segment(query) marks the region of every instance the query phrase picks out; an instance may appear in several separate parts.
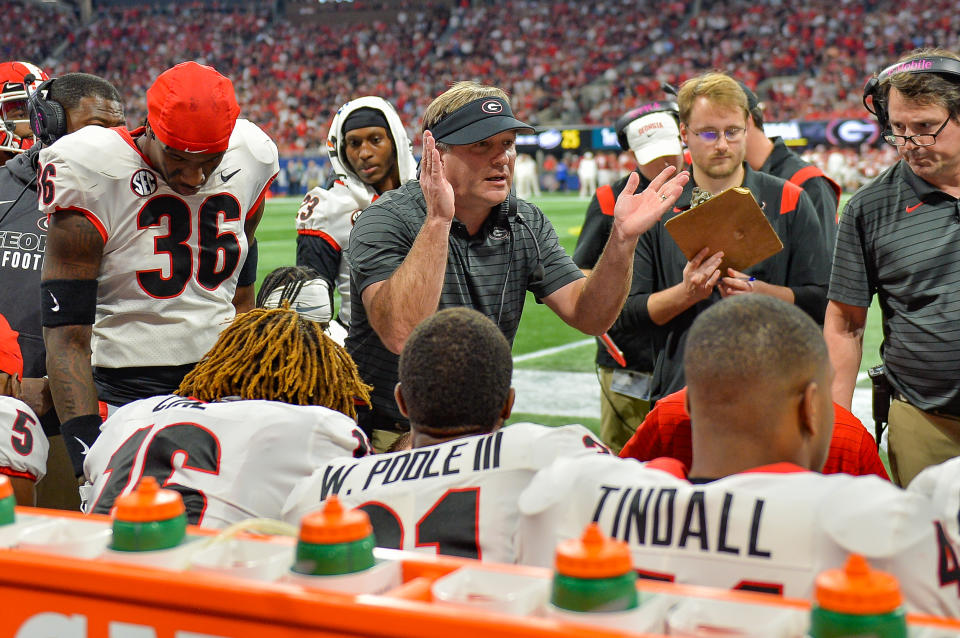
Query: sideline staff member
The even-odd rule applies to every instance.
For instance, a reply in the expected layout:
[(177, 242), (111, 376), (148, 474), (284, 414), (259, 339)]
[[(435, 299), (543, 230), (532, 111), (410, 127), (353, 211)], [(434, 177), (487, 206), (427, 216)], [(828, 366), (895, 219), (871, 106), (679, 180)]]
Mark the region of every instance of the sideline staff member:
[[(724, 297), (752, 293), (776, 297), (800, 307), (819, 323), (824, 317), (829, 260), (817, 214), (809, 197), (799, 187), (769, 174), (753, 171), (745, 161), (745, 126), (749, 115), (747, 98), (735, 80), (723, 73), (707, 73), (683, 83), (678, 95), (682, 136), (691, 155), (692, 177), (679, 199), (676, 208), (640, 238), (636, 252), (635, 274), (630, 296), (625, 305), (620, 321), (626, 329), (656, 331), (656, 359), (650, 396), (656, 400), (684, 387), (683, 354), (688, 332), (696, 316)], [(749, 189), (784, 245), (783, 250), (742, 272), (717, 270), (723, 255), (707, 246), (689, 262), (664, 227), (667, 220), (690, 208), (695, 187), (715, 195), (738, 185)]]
[(960, 339), (956, 331), (960, 310), (960, 226), (957, 219), (960, 194), (960, 56), (943, 49), (913, 51), (866, 85), (865, 104), (870, 99), (887, 142), (897, 147), (901, 160), (852, 196), (841, 219), (828, 296), (829, 300), (824, 330), (836, 374), (834, 389), (837, 402), (849, 408), (862, 356), (863, 333), (872, 296), (877, 293), (883, 313), (883, 362), (895, 397), (889, 412), (889, 454), (893, 480), (903, 487), (924, 468), (960, 454)]
[[(621, 366), (611, 355), (602, 341), (598, 340), (596, 362), (602, 390), (600, 435), (604, 443), (618, 452), (632, 435), (650, 410), (649, 389), (655, 358), (650, 331), (624, 329), (618, 321), (609, 329), (609, 336), (622, 352), (627, 366)], [(672, 101), (650, 103), (627, 112), (615, 124), (620, 146), (634, 156), (641, 179), (636, 188), (636, 193), (647, 187), (660, 171), (671, 165), (680, 171), (684, 168), (683, 151), (679, 130), (678, 106)], [(629, 179), (628, 175), (614, 183), (599, 187), (588, 207), (573, 257), (575, 263), (587, 274), (594, 267), (609, 237), (613, 222), (614, 204)]]
[[(613, 323), (626, 297), (637, 238), (671, 207), (688, 178), (684, 172), (667, 182), (673, 168), (663, 172), (642, 194), (633, 195), (639, 176), (633, 176), (617, 203), (611, 239), (591, 275), (585, 279), (559, 243), (553, 227), (537, 207), (509, 196), (516, 153), (516, 132), (531, 127), (514, 118), (505, 91), (471, 82), (459, 82), (431, 103), (424, 116), (423, 157), (419, 181), (411, 181), (379, 198), (359, 216), (350, 240), (353, 312), (347, 346), (366, 382), (374, 386), (371, 411), (360, 411), (360, 424), (366, 431), (407, 429), (392, 395), (397, 379), (397, 356), (415, 325), (441, 308), (459, 306), (473, 307), (494, 321), (510, 342), (516, 334), (526, 291), (530, 290), (570, 325), (595, 336), (604, 332)], [(380, 450), (384, 441), (374, 441)]]

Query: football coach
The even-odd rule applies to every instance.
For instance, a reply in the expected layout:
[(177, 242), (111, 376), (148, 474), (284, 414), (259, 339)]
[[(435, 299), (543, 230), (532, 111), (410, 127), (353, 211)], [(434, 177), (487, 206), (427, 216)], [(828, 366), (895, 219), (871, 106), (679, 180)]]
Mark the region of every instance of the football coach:
[(627, 296), (636, 240), (673, 205), (689, 178), (685, 171), (671, 178), (675, 168), (665, 169), (644, 191), (634, 194), (639, 179), (635, 174), (616, 202), (611, 236), (593, 271), (585, 277), (560, 245), (555, 230), (540, 209), (511, 195), (517, 133), (533, 129), (514, 117), (506, 93), (501, 89), (466, 81), (456, 83), (428, 106), (423, 119), (423, 154), (419, 177), (378, 199), (359, 216), (350, 238), (349, 257), (352, 270), (352, 320), (346, 344), (364, 380), (374, 386), (370, 410), (358, 410), (360, 423), (379, 451), (389, 444), (391, 436), (408, 428), (394, 401), (398, 356), (415, 325), (441, 308), (468, 306), (491, 318), (512, 344), (518, 326), (527, 289), (568, 324), (590, 335), (601, 335), (614, 322)]

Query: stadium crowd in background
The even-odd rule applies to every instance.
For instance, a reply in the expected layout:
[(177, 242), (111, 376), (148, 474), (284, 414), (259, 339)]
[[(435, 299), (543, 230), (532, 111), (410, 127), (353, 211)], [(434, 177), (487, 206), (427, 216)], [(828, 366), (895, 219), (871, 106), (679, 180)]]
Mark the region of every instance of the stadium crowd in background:
[[(300, 23), (257, 3), (242, 8), (207, 2), (99, 8), (84, 25), (67, 12), (39, 9), (25, 21), (60, 46), (55, 51), (18, 32), (12, 47), (37, 47), (60, 75), (30, 100), (39, 147), (0, 168), (0, 195), (23, 188), (0, 218), (4, 247), (38, 225), (48, 246), (40, 280), (35, 268), (0, 295), (0, 312), (35, 342), (37, 317), (20, 326), (16, 312), (37, 310), (18, 300), (37, 288), (52, 395), (74, 472), (87, 478), (85, 510), (107, 513), (116, 497), (133, 489), (133, 469), (178, 484), (192, 521), (218, 527), (254, 515), (298, 519), (333, 491), (353, 506), (376, 498), (385, 508), (368, 507), (382, 546), (408, 548), (421, 534), (443, 554), (544, 562), (555, 540), (598, 518), (614, 536), (629, 492), (669, 490), (682, 502), (710, 501), (742, 545), (759, 590), (808, 595), (811, 568), (835, 564), (864, 537), (851, 522), (868, 524), (884, 549), (870, 555), (900, 576), (913, 608), (934, 613), (958, 613), (937, 556), (954, 541), (937, 532), (954, 463), (927, 472), (919, 488), (908, 492), (875, 478), (821, 477), (819, 471), (886, 476), (868, 432), (846, 411), (860, 365), (867, 309), (875, 292), (884, 311), (884, 360), (894, 395), (890, 441), (892, 474), (901, 487), (926, 466), (960, 453), (959, 354), (951, 337), (960, 152), (960, 58), (945, 50), (914, 52), (936, 66), (933, 74), (887, 71), (868, 86), (869, 103), (902, 161), (888, 148), (810, 149), (811, 166), (763, 131), (764, 118), (863, 116), (859, 86), (864, 73), (929, 40), (955, 47), (959, 28), (948, 3), (815, 1), (800, 9), (781, 3), (672, 1), (627, 21), (634, 3), (516, 0), (396, 1), (335, 8), (328, 23)], [(601, 336), (602, 438), (627, 458), (617, 459), (582, 426), (504, 425), (513, 405), (511, 349), (528, 292), (578, 331)], [(663, 226), (697, 201), (736, 186), (749, 187), (784, 249), (747, 270), (719, 269), (724, 254), (708, 248), (688, 259)], [(525, 160), (527, 175), (591, 199), (576, 254), (567, 256), (549, 219), (536, 205), (511, 195), (518, 136), (547, 121), (610, 125), (614, 123), (622, 151), (556, 152)], [(18, 501), (30, 504), (48, 442), (31, 407), (44, 405), (38, 347), (23, 353), (0, 315), (0, 432), (0, 472), (19, 475)], [(290, 154), (282, 170), (285, 194), (300, 196), (297, 263), (269, 273), (254, 304), (257, 226), (271, 182), (280, 172), (277, 145)], [(638, 569), (729, 587), (733, 572), (704, 564), (707, 533), (687, 531), (688, 545), (672, 553), (633, 545)], [(877, 178), (855, 195), (841, 224), (823, 330), (838, 192), (824, 173), (848, 189)], [(314, 156), (326, 145), (336, 180), (325, 189)], [(681, 83), (676, 105), (656, 102), (665, 81)], [(425, 474), (440, 453), (446, 469), (466, 458), (463, 472)], [(375, 477), (403, 464), (404, 479), (394, 486)], [(391, 520), (389, 499), (416, 503)], [(517, 506), (526, 511), (531, 537), (517, 528)], [(524, 181), (523, 194), (538, 195), (540, 183)], [(346, 347), (329, 337), (339, 325)], [(657, 399), (647, 422), (626, 441)]]

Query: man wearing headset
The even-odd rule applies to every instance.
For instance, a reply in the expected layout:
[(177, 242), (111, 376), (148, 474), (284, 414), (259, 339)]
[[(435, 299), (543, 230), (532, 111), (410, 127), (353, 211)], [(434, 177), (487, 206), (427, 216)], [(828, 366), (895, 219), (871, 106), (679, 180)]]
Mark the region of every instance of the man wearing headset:
[[(419, 180), (411, 181), (377, 199), (359, 217), (349, 240), (353, 307), (347, 347), (365, 381), (374, 386), (371, 410), (360, 410), (358, 421), (368, 434), (375, 430), (397, 433), (407, 428), (392, 395), (397, 381), (397, 357), (411, 331), (423, 319), (444, 307), (470, 306), (492, 319), (511, 343), (518, 327), (526, 290), (530, 290), (567, 323), (589, 334), (603, 334), (615, 320), (629, 287), (633, 251), (638, 237), (668, 210), (688, 179), (684, 172), (667, 181), (676, 169), (664, 170), (643, 193), (633, 194), (640, 176), (633, 177), (616, 204), (611, 240), (590, 276), (586, 279), (560, 245), (556, 233), (542, 212), (534, 206), (510, 196), (516, 152), (516, 133), (531, 127), (514, 118), (507, 96), (501, 89), (460, 81), (431, 103), (423, 118), (423, 157)], [(383, 449), (390, 441), (374, 432), (374, 448)]]
[[(649, 390), (654, 361), (650, 332), (625, 329), (615, 322), (606, 338), (598, 339), (597, 363), (602, 393), (600, 434), (604, 443), (618, 453), (650, 409)], [(680, 138), (678, 108), (674, 101), (661, 101), (647, 104), (626, 113), (616, 122), (615, 127), (620, 146), (635, 157), (640, 180), (635, 191), (640, 192), (668, 165), (682, 171), (684, 165), (683, 150)], [(588, 274), (599, 258), (610, 235), (616, 199), (624, 189), (629, 179), (628, 175), (613, 183), (599, 187), (588, 206), (573, 258), (576, 265)]]
[(849, 409), (860, 365), (867, 312), (876, 293), (884, 316), (882, 355), (893, 398), (889, 411), (889, 451), (892, 479), (904, 487), (924, 468), (960, 454), (960, 342), (956, 330), (960, 316), (960, 230), (958, 223), (960, 177), (960, 55), (941, 49), (913, 50), (866, 84), (864, 103), (878, 118), (886, 142), (896, 147), (901, 160), (857, 192), (848, 203), (841, 219), (829, 290), (824, 332), (836, 372), (834, 394), (836, 402)]
[[(47, 217), (38, 211), (37, 167), (40, 147), (55, 141), (57, 133), (40, 140), (26, 152), (16, 156), (0, 168), (0, 282), (0, 313), (7, 317), (13, 329), (20, 333), (18, 339), (23, 356), (24, 374), (22, 388), (23, 398), (39, 416), (51, 443), (50, 470), (45, 480), (38, 485), (39, 506), (79, 509), (79, 500), (71, 472), (59, 434), (59, 422), (50, 397), (41, 324), (40, 279), (47, 237)], [(59, 77), (49, 84), (46, 100), (61, 105), (66, 116), (61, 136), (88, 126), (114, 127), (124, 125), (124, 107), (118, 90), (104, 78), (84, 73), (70, 73)], [(63, 473), (66, 479), (62, 484), (70, 489), (56, 489)]]

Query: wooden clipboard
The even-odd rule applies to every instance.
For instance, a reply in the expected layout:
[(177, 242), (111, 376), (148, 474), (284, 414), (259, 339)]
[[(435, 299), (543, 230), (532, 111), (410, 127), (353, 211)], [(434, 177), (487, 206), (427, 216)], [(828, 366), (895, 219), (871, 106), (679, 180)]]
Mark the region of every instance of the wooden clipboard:
[(727, 267), (732, 268), (741, 272), (777, 253), (784, 246), (748, 188), (733, 187), (667, 221), (665, 227), (688, 260), (692, 259), (699, 251), (708, 246), (711, 254), (723, 250), (724, 256), (720, 266), (722, 276), (727, 276)]

